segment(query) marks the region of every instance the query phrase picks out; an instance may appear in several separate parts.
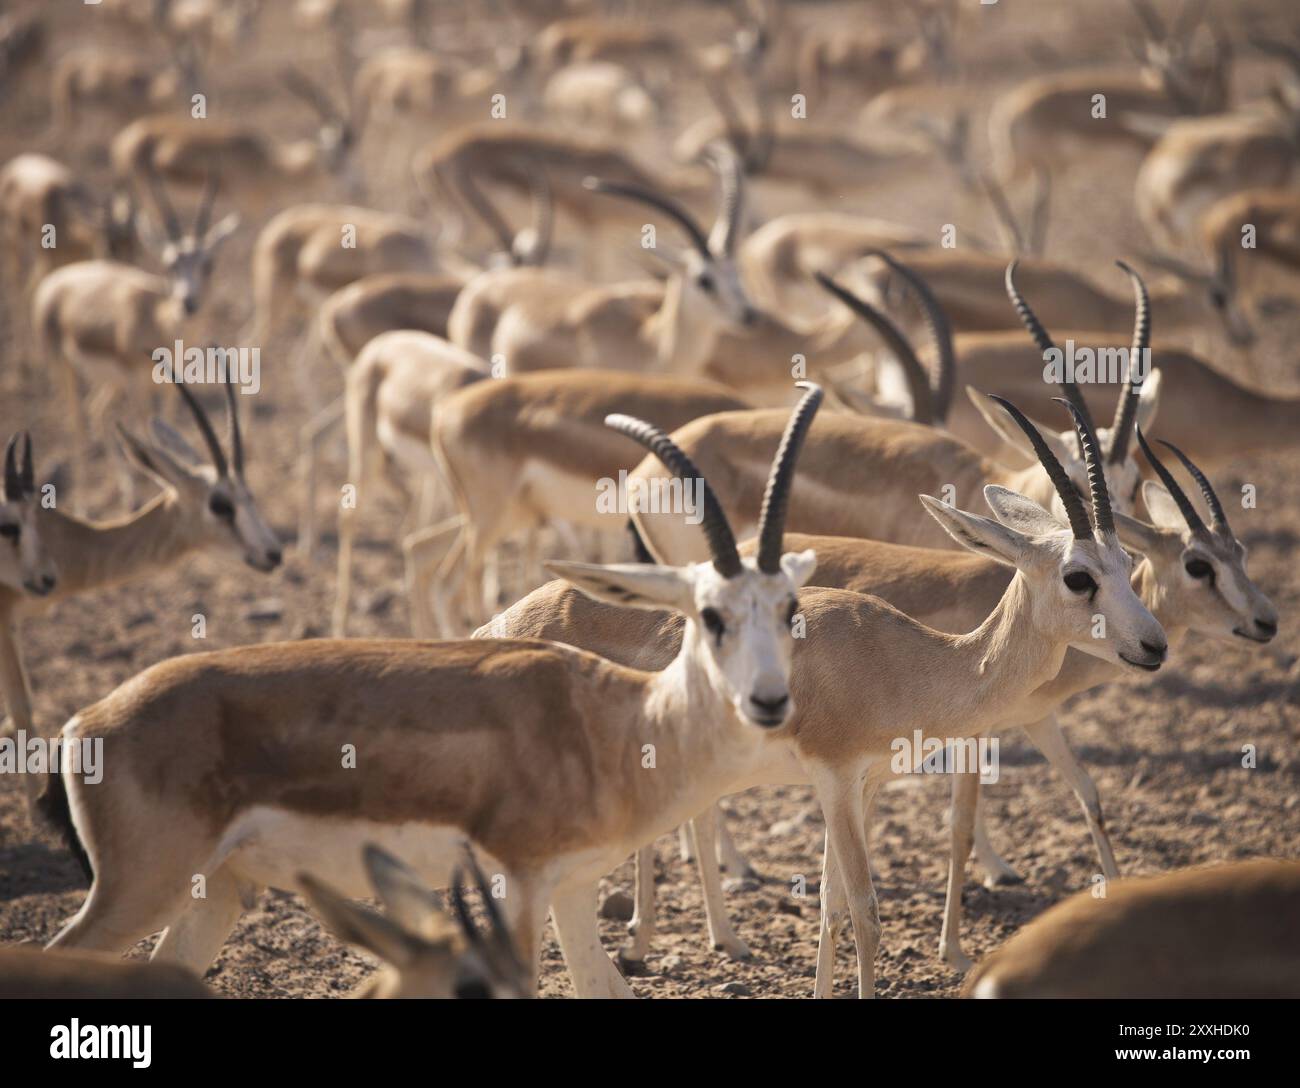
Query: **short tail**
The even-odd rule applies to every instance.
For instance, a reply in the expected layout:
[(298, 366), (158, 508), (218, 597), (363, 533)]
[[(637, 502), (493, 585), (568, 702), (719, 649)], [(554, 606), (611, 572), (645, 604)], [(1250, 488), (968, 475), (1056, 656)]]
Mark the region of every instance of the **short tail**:
[(88, 881), (93, 882), (94, 874), (91, 862), (72, 821), (66, 786), (62, 773), (47, 774), (45, 788), (35, 800), (33, 814), (38, 824), (59, 837), (64, 845), (76, 858)]

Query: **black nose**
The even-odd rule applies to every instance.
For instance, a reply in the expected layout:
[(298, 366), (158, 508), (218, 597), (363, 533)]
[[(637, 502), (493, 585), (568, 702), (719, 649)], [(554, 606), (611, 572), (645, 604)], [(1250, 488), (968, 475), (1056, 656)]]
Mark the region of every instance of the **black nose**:
[(755, 695), (750, 695), (750, 702), (766, 716), (774, 717), (780, 714), (789, 703), (789, 694), (784, 694), (778, 697), (767, 699), (761, 698)]
[[(43, 589), (47, 591), (53, 589), (58, 581), (55, 576), (48, 574), (44, 574), (41, 578), (41, 585)], [(1276, 626), (1274, 624), (1274, 630), (1276, 630)]]
[(278, 566), (281, 562), (282, 557), (282, 553), (280, 549), (269, 549), (266, 554), (267, 559), (272, 567)]
[(1158, 657), (1163, 660), (1167, 652), (1167, 643), (1153, 644), (1143, 640), (1140, 643), (1141, 647), (1150, 655)]
[(1271, 637), (1275, 636), (1278, 630), (1278, 625), (1276, 621), (1256, 619), (1254, 624), (1260, 633)]

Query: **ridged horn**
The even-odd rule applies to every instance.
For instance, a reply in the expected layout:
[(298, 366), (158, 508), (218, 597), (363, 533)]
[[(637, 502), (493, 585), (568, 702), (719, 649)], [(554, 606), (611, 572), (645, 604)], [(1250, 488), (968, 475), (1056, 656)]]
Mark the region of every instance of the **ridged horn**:
[(1032, 422), (1010, 401), (995, 394), (986, 394), (994, 401), (1003, 407), (1026, 435), (1062, 502), (1075, 539), (1093, 540), (1092, 525), (1082, 498), (1063, 467)]
[(820, 406), (823, 396), (821, 387), (811, 382), (798, 382), (798, 387), (806, 391), (792, 413), (771, 468), (763, 501), (758, 534), (757, 567), (763, 573), (774, 574), (780, 571), (784, 528), (797, 460), (806, 435)]
[(1124, 385), (1117, 403), (1106, 459), (1109, 464), (1120, 464), (1125, 460), (1139, 404), (1144, 372), (1143, 367), (1151, 336), (1151, 313), (1147, 288), (1140, 274), (1124, 261), (1116, 261), (1117, 266), (1129, 276), (1135, 293), (1135, 317), (1132, 343)]

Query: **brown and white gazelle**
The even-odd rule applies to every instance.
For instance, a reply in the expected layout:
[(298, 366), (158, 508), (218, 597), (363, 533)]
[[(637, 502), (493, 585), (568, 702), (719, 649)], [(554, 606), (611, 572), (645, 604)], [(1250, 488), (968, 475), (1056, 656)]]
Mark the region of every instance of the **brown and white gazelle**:
[[(663, 672), (641, 673), (559, 644), (524, 640), (445, 642), (319, 640), (254, 646), (172, 659), (147, 670), (68, 722), (65, 738), (101, 738), (116, 773), (91, 789), (73, 774), (51, 781), (43, 809), (84, 846), (94, 876), (84, 907), (51, 942), (53, 947), (119, 951), (165, 927), (154, 956), (204, 970), (257, 888), (293, 887), (304, 867), (351, 895), (367, 894), (359, 847), (369, 840), (398, 851), (429, 884), (444, 886), (466, 835), (506, 880), (505, 912), (532, 982), (548, 902), (579, 995), (628, 995), (629, 988), (599, 945), (595, 914), (596, 881), (640, 845), (699, 810), (773, 743), (772, 734), (796, 711), (788, 684), (796, 593), (816, 565), (813, 554), (780, 554), (783, 521), (797, 453), (817, 402), (808, 396), (796, 411), (773, 469), (758, 561), (740, 559), (722, 509), (704, 484), (705, 525), (714, 561), (676, 569), (558, 563), (554, 570), (595, 596), (631, 607), (672, 608), (689, 617), (681, 653)], [(641, 421), (616, 416), (610, 425), (664, 456), (684, 480), (700, 475), (664, 434)], [(193, 877), (205, 874), (207, 898), (191, 897)], [(653, 773), (645, 771), (645, 745), (662, 754)], [(152, 865), (140, 871), (139, 843), (148, 842)]]

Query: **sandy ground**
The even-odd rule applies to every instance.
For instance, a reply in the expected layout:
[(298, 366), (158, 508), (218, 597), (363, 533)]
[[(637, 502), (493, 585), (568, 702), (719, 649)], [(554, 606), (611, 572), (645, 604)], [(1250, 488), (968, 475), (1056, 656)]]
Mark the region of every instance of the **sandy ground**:
[[(1300, 756), (1296, 755), (1300, 641), (1294, 621), (1300, 590), (1292, 559), (1300, 527), (1300, 481), (1294, 456), (1243, 458), (1215, 475), (1223, 493), (1254, 483), (1259, 507), (1231, 515), (1251, 554), (1251, 572), (1279, 606), (1283, 632), (1270, 648), (1191, 641), (1165, 671), (1078, 696), (1061, 713), (1071, 741), (1099, 784), (1121, 868), (1126, 875), (1257, 856), (1294, 856), (1300, 836)], [(40, 724), (50, 729), (139, 670), (168, 656), (205, 649), (327, 633), (335, 542), (330, 535), (313, 564), (293, 554), (273, 576), (256, 575), (231, 555), (203, 554), (133, 584), (61, 604), (23, 628)], [(667, 836), (658, 843), (659, 936), (642, 973), (631, 979), (639, 996), (710, 996), (729, 983), (754, 996), (803, 996), (812, 990), (823, 823), (809, 788), (756, 789), (726, 802), (736, 839), (763, 877), (733, 886), (727, 902), (753, 959), (733, 963), (707, 947), (699, 886)], [(970, 879), (965, 894), (967, 951), (977, 959), (1050, 904), (1087, 885), (1099, 865), (1071, 794), (1019, 733), (1003, 738), (1003, 780), (986, 791), (992, 834), (1025, 883), (991, 892)], [(881, 795), (874, 838), (883, 926), (877, 992), (889, 997), (953, 995), (961, 977), (936, 960), (945, 868), (947, 780), (917, 776), (894, 784)], [(372, 962), (326, 935), (293, 894), (272, 891), (245, 916), (207, 978), (216, 991), (237, 996), (342, 995), (368, 972)], [(979, 110), (999, 90), (1034, 70), (1026, 46), (1041, 38), (1079, 64), (1117, 49), (1110, 29), (1124, 5), (1002, 2), (996, 25), (967, 20), (958, 46), (972, 76), (964, 98)], [(81, 902), (87, 886), (68, 854), (38, 838), (27, 821), (15, 781), (0, 781), (0, 941), (46, 941)], [(1109, 152), (1092, 155), (1058, 189), (1051, 252), (1083, 268), (1104, 270), (1138, 233), (1131, 211), (1132, 156)], [(295, 525), (298, 495), (291, 468), (301, 412), (291, 376), (279, 366), (288, 344), (264, 351), (265, 383), (248, 419), (249, 475), (266, 514), (288, 540)], [(408, 631), (395, 531), (402, 507), (387, 501), (357, 555), (360, 610), (353, 634), (394, 636)], [(902, 175), (840, 203), (929, 230), (949, 221), (990, 223), (960, 199), (937, 166)], [(13, 328), (6, 322), (0, 355), (0, 433), (30, 428), (43, 472), (63, 455), (65, 413), (43, 374), (22, 375), (5, 349)], [(226, 103), (265, 125), (305, 134), (301, 109), (267, 103), (279, 61), (305, 47), (282, 35), (222, 65), (216, 85)], [(44, 76), (29, 73), (0, 109), (0, 160), (34, 148), (94, 166), (100, 129), (86, 129), (72, 142), (47, 137)], [(222, 257), (213, 322), (234, 329), (248, 316), (246, 263), (254, 232), (246, 225)], [(1251, 377), (1274, 391), (1300, 392), (1290, 329), (1272, 328), (1255, 355)], [(558, 949), (548, 932), (542, 986), (548, 997), (570, 992)], [(97, 514), (113, 513), (107, 445), (95, 479), (82, 483)], [(83, 11), (58, 13), (55, 52), (90, 36)], [(756, 193), (764, 212), (816, 204), (788, 193)], [(851, 942), (842, 942), (838, 961), (841, 996), (855, 991)], [(630, 863), (608, 876), (604, 891), (631, 890)], [(607, 950), (622, 943), (623, 922), (601, 921)], [(818, 7), (823, 19), (852, 19), (852, 5)], [(343, 479), (341, 451), (333, 449), (325, 480)], [(191, 638), (191, 616), (207, 615), (207, 640)], [(1242, 768), (1242, 745), (1258, 751), (1255, 769)], [(337, 380), (323, 362), (318, 372), (331, 389)], [(306, 59), (324, 64), (319, 48)]]

